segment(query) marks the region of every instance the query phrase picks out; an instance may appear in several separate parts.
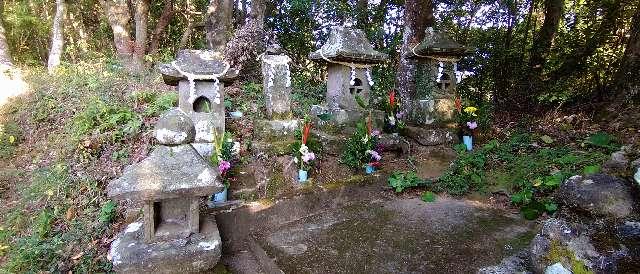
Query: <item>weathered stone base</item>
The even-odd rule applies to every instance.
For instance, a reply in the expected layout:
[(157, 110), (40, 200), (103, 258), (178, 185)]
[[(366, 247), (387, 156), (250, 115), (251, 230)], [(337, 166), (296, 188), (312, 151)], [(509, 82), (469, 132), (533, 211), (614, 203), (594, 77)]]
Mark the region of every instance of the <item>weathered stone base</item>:
[(260, 135), (255, 137), (257, 137), (263, 140), (276, 140), (291, 139), (295, 138), (295, 132), (299, 126), (299, 121), (293, 119), (291, 120), (259, 120), (255, 122), (254, 127), (254, 131)]
[(438, 126), (445, 126), (450, 123), (454, 122), (455, 112), (455, 103), (453, 98), (439, 98), (437, 99), (419, 100), (413, 103), (411, 107), (411, 111), (408, 116), (408, 118), (411, 122), (421, 126), (427, 125)]
[[(313, 105), (310, 112), (314, 121), (314, 127), (329, 133), (334, 133), (343, 132), (345, 129), (354, 128), (356, 124), (364, 119), (368, 114), (367, 110), (358, 111), (356, 110), (330, 109), (324, 106)], [(372, 121), (374, 128), (381, 129), (384, 124), (384, 112), (377, 110), (373, 110), (371, 113)], [(327, 115), (329, 119), (323, 120), (318, 118), (322, 115)]]
[(405, 129), (406, 136), (413, 139), (420, 144), (424, 146), (432, 146), (453, 143), (456, 139), (455, 135), (449, 130), (444, 128), (438, 128), (430, 129), (418, 127), (407, 126)]
[(144, 242), (142, 222), (136, 222), (129, 225), (113, 242), (109, 254), (113, 264), (114, 271), (121, 273), (196, 273), (211, 269), (217, 264), (221, 255), (221, 238), (214, 218), (209, 216), (200, 216), (200, 233), (193, 234), (186, 238), (156, 242), (148, 244)]

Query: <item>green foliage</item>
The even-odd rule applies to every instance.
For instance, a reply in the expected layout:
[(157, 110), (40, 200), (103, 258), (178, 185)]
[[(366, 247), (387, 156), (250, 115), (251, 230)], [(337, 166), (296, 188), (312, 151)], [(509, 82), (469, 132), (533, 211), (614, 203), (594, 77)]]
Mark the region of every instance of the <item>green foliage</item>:
[(100, 209), (99, 220), (103, 223), (108, 223), (112, 222), (115, 218), (117, 213), (116, 209), (117, 205), (114, 201), (110, 200), (105, 203), (104, 203)]
[(388, 179), (388, 183), (395, 191), (399, 193), (408, 188), (415, 187), (419, 185), (423, 184), (424, 181), (417, 176), (415, 172), (402, 172), (394, 171)]
[(503, 142), (493, 140), (472, 152), (467, 152), (460, 144), (455, 148), (459, 156), (450, 167), (436, 183), (433, 189), (437, 191), (445, 191), (454, 195), (460, 195), (473, 191), (482, 191), (486, 190), (499, 191), (510, 193), (512, 202), (520, 207), (524, 216), (528, 218), (536, 218), (544, 212), (551, 213), (557, 209), (556, 205), (549, 201), (546, 197), (559, 187), (564, 180), (574, 174), (598, 172), (599, 166), (608, 158), (606, 154), (597, 150), (586, 152), (575, 150), (565, 146), (551, 147), (541, 147), (529, 145), (534, 141), (532, 135), (526, 134), (515, 134)]
[(615, 137), (605, 132), (599, 132), (588, 137), (586, 141), (586, 143), (596, 147), (598, 147), (610, 150), (610, 151), (614, 151), (620, 148), (620, 147), (621, 146), (616, 143)]
[(172, 108), (177, 106), (178, 98), (177, 93), (171, 92), (163, 93), (159, 94), (153, 92), (139, 93), (139, 96), (145, 96), (143, 97), (136, 97), (137, 101), (148, 104), (144, 110), (143, 115), (148, 117), (151, 116), (158, 116), (164, 112)]
[(437, 197), (436, 194), (430, 191), (426, 191), (422, 193), (421, 198), (422, 201), (430, 203), (435, 201)]
[(4, 124), (0, 123), (0, 159), (4, 158), (8, 158), (14, 154), (16, 148), (21, 140), (21, 131), (19, 127), (16, 123), (11, 122)]
[(95, 98), (88, 103), (84, 110), (75, 115), (72, 126), (72, 130), (75, 136), (79, 138), (88, 134), (101, 134), (106, 133), (111, 136), (112, 141), (118, 141), (127, 136), (137, 134), (142, 124), (140, 116), (131, 109), (127, 107), (111, 104)]
[(344, 164), (353, 169), (362, 168), (365, 164), (370, 162), (371, 156), (365, 151), (370, 150), (374, 150), (378, 141), (376, 136), (370, 136), (366, 125), (364, 121), (357, 123), (355, 132), (347, 141), (343, 150), (340, 161)]
[(318, 105), (322, 103), (324, 99), (324, 95), (326, 91), (326, 83), (322, 82), (315, 82), (309, 77), (299, 74), (292, 74), (291, 78), (292, 84), (292, 92), (291, 96), (292, 100), (292, 108), (293, 114), (297, 117), (303, 117), (313, 105)]

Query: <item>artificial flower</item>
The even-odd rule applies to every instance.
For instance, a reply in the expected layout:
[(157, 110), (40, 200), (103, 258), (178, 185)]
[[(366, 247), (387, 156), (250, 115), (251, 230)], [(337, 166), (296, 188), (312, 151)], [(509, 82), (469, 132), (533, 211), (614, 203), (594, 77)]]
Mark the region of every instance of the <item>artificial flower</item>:
[(467, 126), (472, 130), (477, 128), (478, 126), (477, 122), (473, 121), (469, 122), (467, 122)]
[(312, 152), (308, 152), (310, 153), (303, 154), (301, 157), (303, 162), (308, 163), (310, 161), (314, 160), (315, 158), (315, 154)]
[(390, 125), (394, 125), (396, 124), (396, 120), (393, 116), (389, 116), (388, 119), (389, 119), (389, 123)]
[(240, 150), (240, 143), (236, 141), (237, 142), (234, 142), (232, 149), (231, 148), (232, 154), (236, 155), (239, 154)]
[(371, 133), (372, 136), (377, 136), (381, 134), (382, 133), (378, 130), (373, 130)]
[(376, 151), (372, 150), (367, 150), (366, 153), (371, 155), (372, 159), (376, 161), (381, 161), (379, 160), (383, 157)]
[(301, 146), (299, 150), (299, 152), (303, 155), (309, 153), (309, 149), (308, 148), (305, 144), (301, 144)]
[(218, 168), (220, 173), (224, 173), (231, 168), (231, 166), (230, 162), (223, 160), (221, 161), (220, 162)]
[(397, 119), (402, 119), (404, 117), (405, 113), (404, 111), (401, 111), (397, 113), (396, 116)]
[(362, 142), (366, 144), (369, 140), (369, 137), (368, 136), (364, 136), (361, 140), (362, 140)]
[(389, 94), (389, 105), (392, 110), (394, 109), (395, 105), (395, 90), (392, 89)]
[(464, 112), (465, 112), (472, 115), (473, 116), (477, 116), (477, 114), (475, 113), (478, 109), (475, 107), (471, 106), (464, 108)]
[(457, 97), (455, 100), (455, 108), (457, 109), (458, 113), (461, 113), (462, 109), (462, 102), (460, 97)]
[(310, 130), (311, 126), (311, 123), (305, 123), (304, 128), (303, 126), (302, 137), (302, 144), (306, 144)]

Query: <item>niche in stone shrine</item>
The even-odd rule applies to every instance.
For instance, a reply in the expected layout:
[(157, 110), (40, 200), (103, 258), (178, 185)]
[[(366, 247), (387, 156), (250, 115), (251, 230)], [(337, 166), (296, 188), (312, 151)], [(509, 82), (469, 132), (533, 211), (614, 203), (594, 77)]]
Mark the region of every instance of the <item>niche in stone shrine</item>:
[(359, 94), (363, 92), (362, 80), (359, 79), (361, 78), (355, 78), (353, 82), (353, 84), (349, 89), (350, 94), (355, 95), (361, 95)]
[(448, 73), (442, 73), (442, 74), (439, 79), (439, 86), (442, 90), (446, 91), (450, 90), (452, 82), (451, 78)]
[(201, 96), (194, 101), (193, 106), (193, 110), (194, 112), (203, 113), (210, 113), (211, 111), (211, 102), (207, 97)]

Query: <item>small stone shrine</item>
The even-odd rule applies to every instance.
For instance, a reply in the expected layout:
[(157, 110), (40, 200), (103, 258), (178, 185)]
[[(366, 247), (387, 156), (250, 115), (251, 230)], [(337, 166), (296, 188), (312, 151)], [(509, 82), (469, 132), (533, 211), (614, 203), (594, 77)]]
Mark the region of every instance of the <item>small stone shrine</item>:
[(412, 104), (410, 118), (411, 122), (420, 125), (437, 125), (442, 126), (451, 122), (454, 117), (457, 78), (457, 61), (461, 59), (466, 53), (467, 49), (450, 38), (446, 33), (434, 31), (432, 28), (428, 28), (422, 42), (411, 49), (409, 53), (410, 58), (414, 58), (418, 61), (416, 77), (416, 82), (417, 90), (414, 98), (410, 98)]
[(268, 46), (267, 51), (261, 56), (263, 80), (263, 88), (268, 120), (256, 121), (256, 130), (261, 133), (262, 137), (281, 139), (283, 137), (293, 137), (295, 131), (298, 127), (298, 120), (293, 118), (291, 107), (291, 82), (289, 66), (290, 59), (287, 55), (283, 54), (279, 45), (275, 42)]
[(212, 152), (214, 131), (217, 134), (223, 134), (225, 130), (224, 83), (232, 81), (237, 76), (238, 72), (230, 69), (228, 65), (217, 52), (206, 50), (179, 50), (176, 60), (169, 63), (160, 65), (159, 69), (166, 84), (178, 87), (179, 97), (179, 107), (194, 123), (196, 132), (193, 147), (204, 157), (210, 156)]
[(326, 62), (328, 75), (325, 100), (326, 106), (313, 106), (311, 111), (314, 116), (325, 114), (331, 119), (334, 124), (342, 125), (355, 123), (363, 117), (363, 110), (359, 105), (355, 97), (359, 96), (367, 105), (369, 101), (369, 94), (374, 83), (372, 77), (370, 67), (385, 61), (388, 56), (375, 50), (366, 37), (362, 30), (345, 25), (332, 28), (327, 41), (321, 48), (310, 54), (310, 59), (319, 62)]

